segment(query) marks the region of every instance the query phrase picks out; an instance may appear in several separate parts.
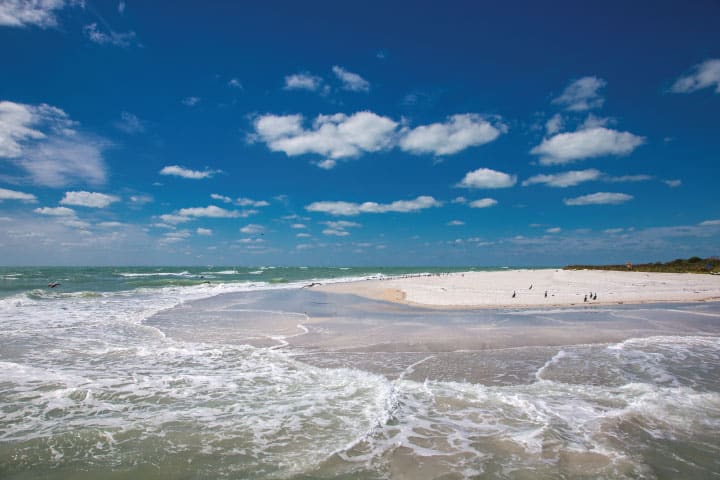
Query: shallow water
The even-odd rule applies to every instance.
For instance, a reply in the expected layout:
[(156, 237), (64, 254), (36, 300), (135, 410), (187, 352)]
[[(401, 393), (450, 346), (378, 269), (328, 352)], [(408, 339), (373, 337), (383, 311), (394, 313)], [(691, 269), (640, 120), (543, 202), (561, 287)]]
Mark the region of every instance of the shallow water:
[[(716, 478), (720, 473), (720, 304), (525, 311), (432, 311), (294, 289), (267, 291), (241, 286), (196, 285), (105, 292), (40, 295), (19, 294), (0, 300), (0, 478), (414, 478)], [(623, 341), (549, 344), (566, 338), (566, 331), (623, 337)], [(235, 290), (247, 291), (203, 299), (214, 294)]]

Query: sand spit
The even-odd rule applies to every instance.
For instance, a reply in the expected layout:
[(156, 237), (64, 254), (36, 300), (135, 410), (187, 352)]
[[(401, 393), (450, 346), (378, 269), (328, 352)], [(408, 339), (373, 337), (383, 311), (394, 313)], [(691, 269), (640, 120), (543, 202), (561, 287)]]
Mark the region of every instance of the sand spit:
[(670, 302), (720, 301), (720, 276), (692, 274), (629, 272), (584, 270), (541, 269), (537, 270), (512, 270), (481, 272), (470, 272), (332, 284), (314, 288), (328, 292), (352, 294), (374, 299), (430, 307), (455, 308), (514, 308), (548, 306), (553, 307), (588, 305), (640, 304)]

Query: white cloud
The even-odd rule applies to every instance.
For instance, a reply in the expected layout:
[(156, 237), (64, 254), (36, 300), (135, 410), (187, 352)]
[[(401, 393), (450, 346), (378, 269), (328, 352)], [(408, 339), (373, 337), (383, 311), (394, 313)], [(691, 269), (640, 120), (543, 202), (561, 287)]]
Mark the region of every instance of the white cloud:
[(602, 180), (610, 183), (618, 183), (639, 182), (652, 180), (654, 177), (650, 175), (642, 174), (638, 174), (634, 175), (612, 176), (606, 176)]
[(584, 182), (597, 180), (601, 177), (602, 173), (595, 169), (586, 169), (588, 170), (571, 171), (555, 174), (544, 174), (533, 176), (522, 182), (522, 186), (526, 186), (536, 184), (544, 184), (548, 186), (555, 187), (564, 188), (577, 185)]
[(233, 200), (229, 197), (214, 193), (210, 195), (211, 198), (215, 200), (221, 201), (225, 203), (231, 203), (232, 201)]
[(559, 227), (553, 227), (551, 228), (546, 229), (547, 234), (548, 233), (559, 233), (563, 230)]
[(177, 215), (184, 217), (209, 218), (237, 218), (242, 217), (242, 212), (224, 209), (213, 205), (205, 207), (184, 208), (177, 211)]
[(370, 87), (370, 83), (358, 74), (350, 72), (339, 66), (333, 66), (332, 71), (343, 84), (342, 88), (345, 90), (354, 91), (369, 91)]
[(115, 196), (95, 192), (79, 191), (68, 191), (60, 202), (61, 204), (66, 205), (81, 206), (93, 208), (104, 208), (111, 204), (111, 203), (119, 201), (119, 198)]
[(243, 197), (235, 199), (235, 205), (246, 207), (244, 206), (261, 207), (266, 207), (270, 205), (269, 202), (262, 200), (255, 200), (248, 198), (241, 198)]
[(254, 224), (249, 224), (239, 229), (241, 230), (239, 231), (245, 234), (258, 234), (264, 232), (264, 228), (262, 225)]
[(720, 93), (720, 59), (708, 59), (702, 63), (693, 67), (691, 73), (685, 76), (678, 78), (671, 88), (671, 91), (675, 93), (690, 93), (702, 89), (710, 87), (714, 88), (716, 93)]
[(81, 133), (76, 130), (77, 122), (72, 121), (63, 110), (46, 104), (30, 105), (0, 101), (0, 158), (6, 158), (29, 174), (34, 183), (45, 186), (56, 187), (80, 181), (95, 184), (102, 184), (106, 178), (106, 169), (101, 153), (109, 144), (104, 140)]
[(337, 166), (337, 162), (335, 160), (331, 159), (324, 159), (324, 160), (316, 162), (315, 165), (320, 168), (326, 170), (330, 170), (334, 168)]
[(456, 204), (463, 204), (467, 203), (467, 199), (466, 198), (462, 196), (458, 196), (451, 201), (451, 203)]
[(184, 167), (176, 165), (172, 165), (170, 166), (166, 166), (161, 169), (159, 173), (162, 175), (176, 176), (188, 179), (202, 179), (209, 178), (220, 172), (217, 170), (207, 170), (201, 171), (188, 169)]
[(340, 230), (328, 228), (322, 231), (323, 235), (334, 236), (346, 236), (350, 235), (350, 232), (344, 230)]
[(449, 222), (446, 224), (449, 226), (460, 226), (465, 225), (465, 222), (458, 220), (453, 220)]
[(354, 216), (363, 213), (382, 213), (393, 212), (404, 213), (417, 211), (429, 208), (441, 206), (441, 202), (439, 202), (430, 196), (420, 196), (413, 200), (405, 200), (397, 201), (387, 204), (381, 204), (374, 202), (357, 203), (340, 201), (327, 201), (315, 202), (305, 207), (307, 211), (316, 212), (321, 212), (336, 216)]
[(115, 127), (120, 130), (126, 133), (131, 134), (141, 133), (145, 131), (145, 126), (143, 122), (135, 115), (124, 110), (121, 114), (121, 119), (115, 123)]
[(491, 207), (497, 204), (497, 200), (490, 198), (485, 198), (477, 200), (476, 200), (469, 203), (470, 208), (486, 208)]
[[(176, 224), (189, 222), (193, 219), (191, 217), (175, 214), (164, 214), (159, 217), (165, 224), (177, 225)], [(164, 226), (160, 228), (165, 228)]]
[(193, 107), (199, 103), (201, 99), (199, 97), (193, 96), (184, 97), (181, 101), (182, 104), (189, 107)]
[(567, 110), (574, 111), (583, 111), (601, 107), (604, 103), (604, 99), (597, 91), (606, 85), (606, 81), (594, 76), (587, 76), (574, 81), (567, 86), (560, 96), (552, 100), (552, 103), (560, 105)]
[(233, 78), (228, 81), (227, 85), (233, 88), (242, 89), (243, 89), (243, 86), (241, 82), (236, 78)]
[(131, 202), (140, 205), (153, 202), (154, 200), (152, 196), (148, 195), (133, 195), (129, 197)]
[(43, 207), (41, 208), (35, 208), (34, 212), (42, 215), (62, 217), (71, 217), (75, 216), (75, 210), (65, 207)]
[(598, 192), (596, 193), (562, 200), (567, 205), (572, 206), (595, 205), (609, 204), (614, 205), (621, 204), (633, 199), (633, 196), (627, 194), (619, 193)]
[(113, 221), (108, 221), (106, 222), (101, 222), (97, 224), (99, 227), (106, 228), (120, 228), (125, 227), (128, 225), (126, 224), (121, 222)]
[(304, 90), (315, 91), (319, 89), (322, 84), (322, 80), (320, 77), (312, 75), (308, 73), (300, 73), (291, 75), (285, 77), (285, 83), (284, 90)]
[(310, 238), (311, 236), (310, 234), (306, 233), (300, 233), (296, 234), (296, 237), (301, 238)]
[(671, 180), (664, 180), (663, 182), (670, 187), (673, 188), (679, 187), (682, 183), (683, 182), (679, 179), (673, 179)]
[(303, 116), (299, 115), (278, 116), (274, 115), (265, 115), (257, 118), (254, 123), (257, 137), (267, 144), (270, 150), (283, 152), (289, 156), (308, 154), (316, 154), (334, 160), (356, 157), (362, 153), (380, 151), (391, 147), (397, 123), (389, 118), (380, 116), (368, 111), (362, 111), (349, 116), (341, 113), (330, 115), (319, 115), (313, 123), (312, 129), (307, 130), (302, 127)]
[(342, 220), (338, 221), (332, 221), (320, 222), (330, 228), (336, 229), (357, 228), (362, 225), (356, 222)]
[(0, 26), (17, 27), (23, 27), (31, 25), (37, 26), (41, 28), (55, 27), (58, 23), (56, 13), (67, 6), (79, 5), (83, 6), (83, 1), (71, 0), (3, 0), (0, 4)]
[(305, 224), (297, 223), (296, 223), (291, 225), (291, 228), (296, 229), (304, 229), (308, 227)]
[(454, 154), (469, 147), (478, 146), (493, 141), (502, 133), (506, 132), (507, 128), (504, 124), (497, 122), (493, 124), (479, 115), (467, 113), (450, 116), (445, 123), (436, 123), (417, 127), (406, 132), (400, 140), (400, 149), (414, 154), (431, 153), (439, 156)]
[(201, 228), (197, 228), (196, 231), (197, 234), (203, 236), (211, 236), (213, 233), (211, 229)]
[(486, 168), (481, 168), (474, 171), (468, 172), (457, 186), (463, 188), (480, 188), (489, 189), (506, 188), (511, 187), (517, 183), (517, 176)]
[(545, 125), (546, 132), (548, 135), (552, 135), (562, 130), (563, 126), (563, 119), (560, 114), (556, 114), (547, 121)]
[(122, 15), (124, 14), (126, 7), (126, 2), (121, 0), (118, 4), (118, 5), (117, 9), (119, 14)]
[(699, 225), (704, 226), (720, 226), (720, 219), (715, 219), (717, 220), (709, 220), (701, 222)]
[(546, 139), (542, 143), (531, 150), (532, 154), (541, 156), (540, 163), (544, 165), (567, 164), (581, 159), (615, 155), (626, 155), (632, 152), (636, 148), (644, 143), (645, 139), (628, 132), (622, 132), (602, 127), (598, 127), (569, 133), (561, 133)]
[(35, 195), (17, 191), (1, 188), (0, 189), (0, 202), (7, 200), (18, 200), (27, 203), (36, 203), (37, 199)]
[(93, 42), (100, 45), (110, 45), (125, 48), (129, 47), (136, 43), (136, 34), (134, 31), (124, 32), (116, 32), (112, 30), (105, 32), (99, 28), (97, 23), (93, 22), (83, 27), (84, 34)]

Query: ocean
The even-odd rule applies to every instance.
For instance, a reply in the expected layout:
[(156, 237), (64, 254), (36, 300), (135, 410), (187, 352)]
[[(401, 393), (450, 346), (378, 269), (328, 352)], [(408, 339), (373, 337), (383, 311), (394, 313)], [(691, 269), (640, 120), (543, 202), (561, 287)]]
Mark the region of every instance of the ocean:
[[(716, 303), (566, 310), (436, 312), (340, 297), (332, 305), (329, 296), (301, 288), (311, 283), (470, 270), (466, 268), (273, 268), (191, 267), (1, 268), (0, 276), (0, 479), (109, 478), (113, 479), (332, 478), (354, 479), (571, 478), (719, 478), (720, 466), (720, 305)], [(333, 335), (305, 321), (314, 316), (362, 320), (366, 326), (392, 322), (407, 331), (418, 325), (489, 322), (511, 325), (521, 334), (527, 324), (586, 322), (589, 329), (604, 319), (619, 318), (652, 326), (657, 332), (606, 343), (547, 345), (466, 351), (380, 350), (367, 347), (310, 348), (293, 341), (307, 337), (332, 345)]]

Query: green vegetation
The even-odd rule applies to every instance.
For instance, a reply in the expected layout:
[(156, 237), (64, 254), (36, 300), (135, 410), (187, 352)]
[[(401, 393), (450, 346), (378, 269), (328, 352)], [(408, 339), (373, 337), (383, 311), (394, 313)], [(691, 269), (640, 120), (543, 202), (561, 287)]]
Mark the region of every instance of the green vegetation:
[(670, 262), (662, 263), (662, 262), (639, 264), (605, 265), (571, 265), (563, 267), (566, 270), (579, 270), (583, 269), (596, 270), (629, 271), (675, 273), (716, 273), (720, 274), (720, 257), (710, 257), (704, 259), (696, 256), (688, 259), (677, 259)]

